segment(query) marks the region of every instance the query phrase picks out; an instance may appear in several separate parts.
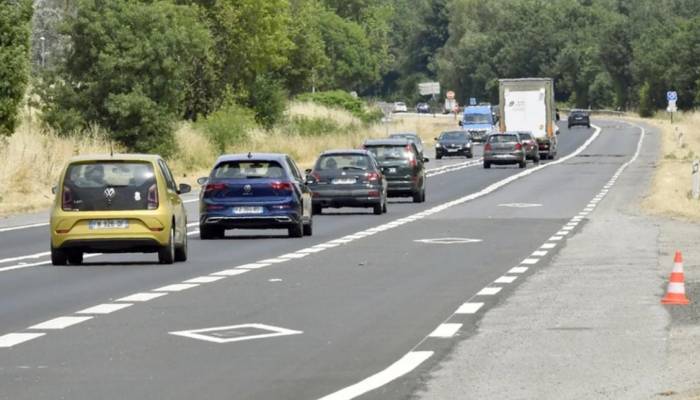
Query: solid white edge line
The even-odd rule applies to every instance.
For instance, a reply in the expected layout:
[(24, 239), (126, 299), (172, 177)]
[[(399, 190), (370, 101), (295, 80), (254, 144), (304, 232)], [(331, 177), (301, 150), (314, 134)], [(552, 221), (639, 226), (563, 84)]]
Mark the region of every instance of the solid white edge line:
[(57, 330), (62, 329), (84, 322), (93, 318), (92, 316), (62, 316), (48, 320), (30, 327), (27, 329), (48, 330)]
[(462, 325), (461, 323), (442, 323), (434, 330), (427, 336), (433, 338), (451, 338), (461, 329)]
[(0, 233), (13, 231), (27, 229), (31, 228), (48, 226), (50, 224), (48, 223), (34, 223), (36, 224), (19, 225), (21, 226), (4, 227), (0, 228)]
[(181, 283), (192, 283), (203, 284), (210, 283), (223, 279), (225, 279), (225, 276), (214, 276), (209, 275), (205, 276), (202, 276), (186, 280)]
[(318, 400), (350, 400), (385, 385), (398, 378), (412, 371), (433, 355), (433, 351), (411, 351), (405, 355), (400, 359), (385, 369), (363, 380), (352, 385), (323, 397)]
[(0, 264), (7, 263), (24, 260), (29, 259), (36, 259), (47, 256), (51, 254), (50, 252), (39, 252), (41, 253), (37, 253), (29, 255), (0, 259)]
[(4, 335), (0, 336), (0, 348), (8, 348), (37, 338), (46, 335), (46, 333), (9, 333)]
[(162, 292), (177, 292), (185, 290), (199, 286), (199, 284), (190, 284), (181, 283), (177, 284), (174, 284), (168, 285), (155, 289), (153, 289), (153, 291)]

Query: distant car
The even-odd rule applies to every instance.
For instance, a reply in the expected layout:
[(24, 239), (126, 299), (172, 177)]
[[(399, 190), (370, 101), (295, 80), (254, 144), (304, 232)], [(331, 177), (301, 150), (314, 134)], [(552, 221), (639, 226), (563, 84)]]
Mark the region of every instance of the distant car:
[(407, 139), (374, 139), (365, 141), (364, 148), (373, 154), (387, 180), (389, 197), (402, 197), (411, 196), (414, 203), (421, 203), (425, 201), (426, 195), (426, 176), (424, 164), (430, 160), (420, 156), (415, 143)]
[(218, 158), (209, 176), (198, 179), (198, 183), (203, 186), (200, 195), (200, 238), (204, 240), (222, 238), (226, 229), (287, 229), (290, 237), (310, 236), (312, 232), (312, 205), (311, 192), (296, 164), (288, 155), (279, 154), (249, 153), (243, 154), (224, 155)]
[(532, 160), (537, 165), (540, 161), (539, 148), (538, 144), (535, 139), (530, 132), (517, 132), (524, 149), (527, 160)]
[(506, 132), (504, 133), (492, 134), (487, 136), (483, 151), (483, 167), (487, 169), (493, 164), (518, 164), (520, 168), (526, 168), (526, 159), (525, 150), (517, 132)]
[(446, 132), (442, 132), (438, 138), (435, 138), (436, 141), (435, 146), (436, 160), (446, 156), (465, 156), (468, 158), (473, 158), (472, 143), (469, 133), (464, 131), (448, 131)]
[(397, 113), (402, 112), (407, 112), (408, 110), (406, 104), (403, 102), (395, 102), (394, 104), (394, 108), (393, 112)]
[(420, 156), (423, 157), (424, 153), (424, 148), (422, 139), (417, 133), (413, 132), (400, 132), (398, 133), (390, 134), (388, 138), (399, 139), (406, 139), (414, 143)]
[(115, 253), (138, 252), (146, 253), (157, 252), (159, 263), (166, 264), (187, 260), (187, 217), (180, 195), (191, 191), (190, 186), (185, 184), (176, 185), (172, 174), (164, 160), (156, 155), (106, 155), (94, 157), (74, 157), (67, 164), (60, 176), (58, 185), (54, 190), (56, 197), (50, 218), (51, 246), (51, 260), (53, 265), (81, 264), (85, 252)]
[(569, 113), (568, 120), (568, 128), (575, 126), (585, 126), (589, 129), (591, 127), (590, 122), (590, 118), (589, 113), (583, 110), (578, 110), (574, 109)]
[(418, 103), (416, 106), (416, 112), (419, 113), (426, 113), (426, 114), (431, 112), (430, 107), (427, 103)]
[(367, 207), (373, 209), (374, 214), (379, 215), (387, 211), (387, 182), (377, 162), (369, 151), (363, 150), (331, 150), (321, 154), (312, 169), (307, 170), (307, 183), (313, 194), (313, 214), (321, 214), (323, 208), (330, 207), (338, 208), (343, 207)]

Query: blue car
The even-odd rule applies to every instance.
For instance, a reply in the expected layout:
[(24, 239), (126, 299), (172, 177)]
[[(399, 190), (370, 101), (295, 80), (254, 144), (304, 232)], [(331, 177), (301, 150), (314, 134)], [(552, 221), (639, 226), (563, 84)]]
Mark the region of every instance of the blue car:
[(223, 238), (226, 229), (287, 229), (290, 237), (310, 236), (312, 232), (312, 204), (311, 193), (295, 162), (286, 154), (275, 154), (249, 153), (245, 154), (224, 155), (218, 158), (213, 169), (208, 177), (199, 178), (198, 183), (203, 186), (200, 195), (200, 238), (204, 240), (209, 239)]

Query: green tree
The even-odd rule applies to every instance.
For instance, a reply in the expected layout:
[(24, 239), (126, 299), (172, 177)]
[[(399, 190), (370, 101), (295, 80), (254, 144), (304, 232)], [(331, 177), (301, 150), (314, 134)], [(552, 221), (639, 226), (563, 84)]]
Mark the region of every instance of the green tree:
[(24, 96), (28, 81), (29, 69), (29, 53), (30, 23), (32, 16), (32, 0), (5, 0), (0, 5), (0, 136), (12, 135), (18, 123), (18, 110)]
[(325, 52), (325, 45), (320, 28), (320, 22), (323, 15), (323, 7), (319, 0), (291, 0), (291, 24), (289, 28), (291, 40), (293, 45), (288, 57), (288, 64), (282, 69), (281, 74), (287, 88), (291, 94), (297, 94), (306, 91), (311, 91), (314, 86), (318, 84), (316, 81), (319, 73), (328, 67), (329, 59)]
[(156, 151), (166, 154), (172, 149), (172, 123), (183, 116), (187, 110), (195, 110), (200, 94), (196, 91), (198, 75), (209, 60), (212, 42), (209, 32), (199, 19), (196, 7), (174, 4), (165, 0), (149, 2), (134, 0), (79, 0), (76, 15), (68, 19), (66, 33), (70, 38), (72, 49), (66, 59), (46, 81), (41, 90), (44, 103), (44, 115), (46, 122), (65, 133), (84, 128), (89, 124), (98, 124), (107, 129), (115, 140), (135, 151), (147, 152)]
[(639, 101), (638, 112), (641, 117), (653, 117), (656, 106), (655, 106), (651, 91), (651, 86), (649, 82), (645, 82), (640, 88), (639, 93)]

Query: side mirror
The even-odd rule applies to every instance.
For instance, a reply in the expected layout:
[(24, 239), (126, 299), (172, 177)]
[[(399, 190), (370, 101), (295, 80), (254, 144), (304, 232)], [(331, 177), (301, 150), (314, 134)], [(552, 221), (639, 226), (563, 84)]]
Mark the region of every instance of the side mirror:
[(52, 194), (56, 194), (58, 190), (57, 186), (53, 186), (51, 189)]
[(312, 171), (312, 169), (306, 169), (305, 172), (307, 175), (311, 173)]
[(429, 158), (425, 157), (424, 156), (423, 161), (424, 163), (428, 163), (430, 160)]
[(185, 194), (191, 192), (191, 187), (190, 185), (181, 183), (178, 187), (178, 194)]
[(208, 177), (199, 177), (196, 182), (200, 185), (202, 186), (206, 184), (208, 180)]

